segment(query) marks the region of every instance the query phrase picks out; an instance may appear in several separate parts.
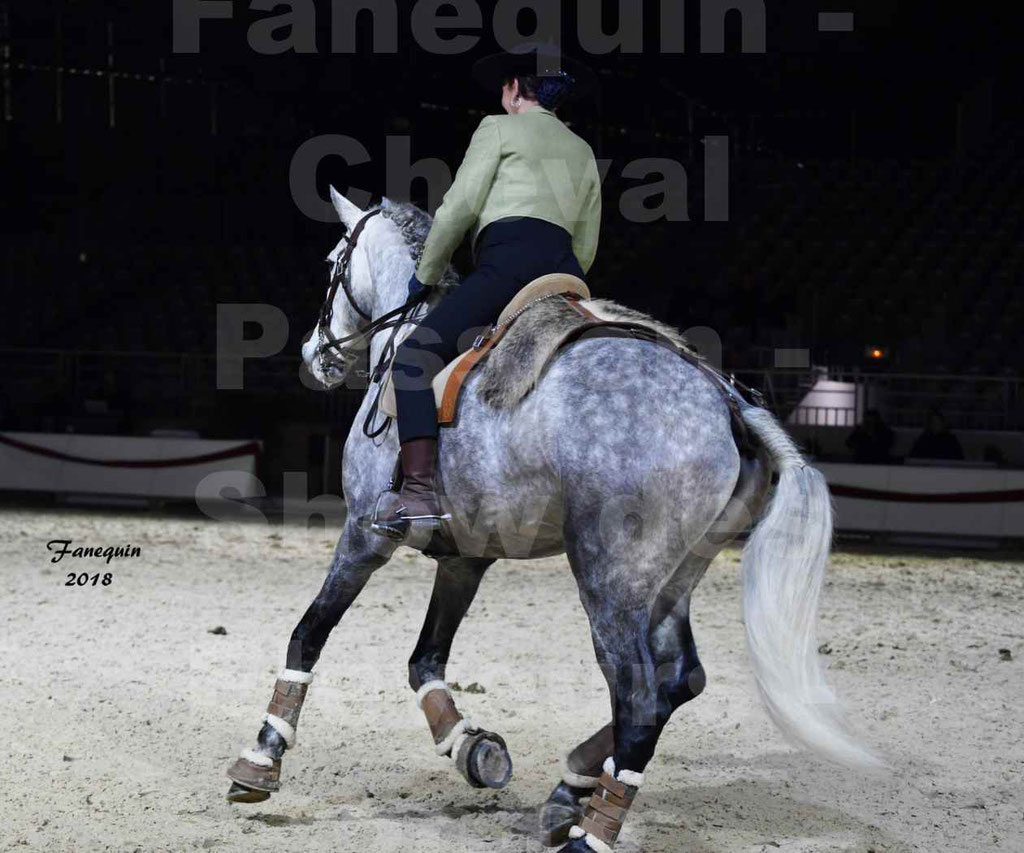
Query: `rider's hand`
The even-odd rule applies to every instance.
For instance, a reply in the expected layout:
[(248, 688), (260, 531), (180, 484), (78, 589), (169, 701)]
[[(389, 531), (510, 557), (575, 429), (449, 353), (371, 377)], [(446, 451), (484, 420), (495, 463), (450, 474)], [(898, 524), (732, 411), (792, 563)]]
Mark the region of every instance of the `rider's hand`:
[(408, 296), (410, 299), (416, 296), (420, 291), (424, 290), (426, 286), (421, 282), (418, 279), (414, 272), (408, 283)]

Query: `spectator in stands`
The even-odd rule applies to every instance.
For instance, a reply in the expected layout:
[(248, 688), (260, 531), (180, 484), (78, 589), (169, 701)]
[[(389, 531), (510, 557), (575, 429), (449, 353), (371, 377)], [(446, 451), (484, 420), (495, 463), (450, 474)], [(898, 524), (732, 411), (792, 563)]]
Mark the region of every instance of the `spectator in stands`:
[(915, 441), (908, 456), (919, 458), (961, 460), (965, 457), (959, 441), (954, 434), (950, 431), (942, 414), (938, 409), (932, 409), (929, 413), (928, 421), (924, 430)]
[(852, 451), (854, 462), (868, 464), (886, 464), (890, 462), (890, 452), (894, 439), (894, 432), (884, 421), (879, 411), (873, 408), (867, 410), (861, 423), (855, 428), (847, 439), (846, 445)]

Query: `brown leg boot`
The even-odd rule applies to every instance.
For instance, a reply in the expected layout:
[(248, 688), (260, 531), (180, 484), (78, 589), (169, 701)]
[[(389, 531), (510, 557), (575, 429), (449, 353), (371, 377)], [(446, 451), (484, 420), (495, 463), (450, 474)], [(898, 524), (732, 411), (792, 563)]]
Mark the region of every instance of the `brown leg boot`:
[(271, 793), (279, 790), (281, 755), (285, 749), (295, 745), (295, 735), (300, 713), (313, 675), (309, 672), (285, 669), (277, 678), (272, 698), (264, 715), (264, 723), (275, 731), (282, 742), (277, 748), (264, 746), (262, 736), (260, 745), (256, 750), (244, 749), (238, 760), (228, 769), (227, 774), (233, 783), (227, 797), (229, 801), (240, 803), (256, 803), (267, 799)]
[(403, 483), (395, 501), (388, 507), (381, 510), (370, 525), (372, 530), (394, 540), (401, 541), (413, 530), (435, 530), (440, 528), (443, 521), (450, 519), (450, 514), (444, 512), (434, 486), (437, 467), (437, 438), (427, 437), (408, 440), (401, 444), (400, 453)]
[(603, 772), (578, 824), (569, 830), (569, 838), (574, 840), (564, 850), (599, 850), (610, 851), (617, 840), (630, 807), (635, 798), (643, 778), (642, 773), (625, 771), (616, 772), (614, 760), (610, 756), (603, 767)]
[(567, 756), (562, 779), (539, 809), (538, 815), (540, 840), (544, 846), (553, 847), (560, 846), (569, 840), (569, 830), (583, 818), (586, 805), (597, 787), (603, 771), (603, 765), (607, 756), (614, 753), (614, 733), (612, 725), (608, 724), (574, 749)]

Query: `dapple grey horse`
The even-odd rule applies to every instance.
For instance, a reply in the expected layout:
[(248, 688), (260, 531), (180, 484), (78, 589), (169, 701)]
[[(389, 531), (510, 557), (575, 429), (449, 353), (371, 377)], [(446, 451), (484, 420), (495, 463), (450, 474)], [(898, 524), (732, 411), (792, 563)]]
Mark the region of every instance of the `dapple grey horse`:
[[(815, 635), (818, 599), (832, 537), (831, 502), (823, 476), (804, 459), (772, 414), (746, 402), (739, 408), (754, 451), (740, 452), (725, 394), (703, 371), (664, 347), (618, 336), (576, 340), (556, 354), (533, 389), (513, 408), (495, 409), (477, 397), (472, 373), (461, 398), (457, 427), (440, 431), (440, 488), (452, 505), (450, 546), (412, 542), (438, 561), (435, 584), (424, 627), (409, 664), (410, 685), (421, 703), (426, 695), (443, 696), (445, 669), (452, 641), (487, 568), (498, 558), (526, 559), (566, 553), (590, 625), (597, 658), (610, 688), (612, 721), (569, 755), (567, 771), (540, 812), (542, 840), (575, 851), (610, 847), (670, 714), (700, 693), (706, 683), (689, 624), (690, 595), (718, 550), (753, 525), (742, 555), (744, 622), (756, 682), (771, 717), (789, 739), (845, 766), (877, 766), (878, 758), (846, 730), (819, 663)], [(291, 635), (285, 673), (305, 690), (328, 636), (371, 577), (391, 556), (398, 544), (368, 531), (365, 521), (395, 470), (399, 444), (393, 428), (371, 438), (362, 427), (376, 396), (371, 385), (343, 450), (343, 485), (348, 514), (326, 581)], [(373, 218), (332, 189), (334, 206), (357, 243), (346, 255), (343, 286), (334, 288), (328, 329), (317, 329), (302, 350), (313, 377), (329, 389), (343, 383), (350, 361), (320, 359), (323, 340), (359, 340), (368, 318), (380, 318), (407, 303), (406, 285), (432, 221), (424, 211), (385, 200)], [(474, 752), (459, 765), (471, 784), (501, 787), (512, 767), (501, 737), (461, 724), (456, 732), (462, 739), (475, 734)], [(294, 736), (294, 723), (270, 714), (248, 758), (275, 769)], [(407, 318), (418, 319), (456, 280), (450, 270), (434, 293)], [(389, 336), (380, 332), (369, 340), (370, 365), (377, 364)], [(464, 754), (456, 737), (437, 744), (442, 755)], [(614, 302), (591, 300), (594, 313), (615, 318)], [(584, 821), (585, 798), (596, 790), (603, 797), (589, 817)], [(243, 802), (251, 791), (236, 782), (228, 798)], [(343, 240), (329, 258), (336, 263), (347, 243)]]

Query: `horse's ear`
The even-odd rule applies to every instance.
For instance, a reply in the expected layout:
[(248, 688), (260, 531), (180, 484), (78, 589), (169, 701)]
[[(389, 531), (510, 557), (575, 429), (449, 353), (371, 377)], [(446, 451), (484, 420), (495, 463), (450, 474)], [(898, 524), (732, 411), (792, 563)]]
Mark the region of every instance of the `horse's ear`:
[(330, 187), (330, 194), (332, 203), (341, 221), (350, 231), (364, 214), (362, 210), (335, 189), (332, 184)]

